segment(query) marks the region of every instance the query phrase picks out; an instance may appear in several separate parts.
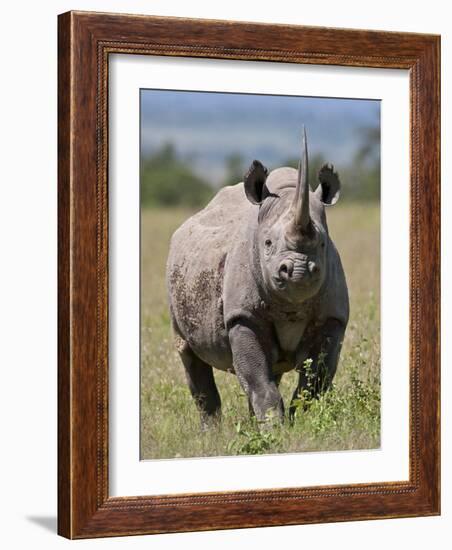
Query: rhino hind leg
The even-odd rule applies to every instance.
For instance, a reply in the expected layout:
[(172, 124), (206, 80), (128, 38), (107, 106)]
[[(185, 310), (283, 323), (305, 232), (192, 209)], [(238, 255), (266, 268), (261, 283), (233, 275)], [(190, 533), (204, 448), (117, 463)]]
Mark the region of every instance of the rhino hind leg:
[(342, 323), (335, 319), (328, 319), (312, 342), (308, 356), (312, 361), (308, 372), (304, 367), (299, 370), (299, 377), (296, 389), (293, 394), (289, 411), (289, 418), (292, 423), (298, 406), (294, 404), (301, 392), (308, 390), (310, 398), (317, 398), (329, 388), (336, 372), (345, 331), (345, 327)]
[(190, 391), (194, 399), (200, 415), (202, 428), (206, 429), (219, 420), (221, 415), (221, 400), (214, 378), (212, 367), (200, 359), (187, 344), (179, 353), (184, 366), (187, 380)]

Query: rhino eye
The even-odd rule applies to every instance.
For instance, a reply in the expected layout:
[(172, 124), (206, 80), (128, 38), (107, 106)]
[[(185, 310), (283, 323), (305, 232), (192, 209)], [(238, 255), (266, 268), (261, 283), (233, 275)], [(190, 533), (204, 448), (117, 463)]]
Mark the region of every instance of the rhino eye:
[(270, 239), (266, 239), (265, 242), (265, 246), (270, 247), (272, 245), (272, 241)]

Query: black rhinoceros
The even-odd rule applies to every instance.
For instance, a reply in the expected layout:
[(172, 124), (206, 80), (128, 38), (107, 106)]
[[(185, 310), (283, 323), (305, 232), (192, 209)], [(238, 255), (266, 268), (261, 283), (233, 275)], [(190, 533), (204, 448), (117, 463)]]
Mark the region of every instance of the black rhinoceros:
[[(340, 181), (332, 166), (324, 165), (318, 173), (320, 184), (313, 193), (308, 182), (308, 166), (306, 133), (303, 129), (302, 157), (297, 170), (287, 167), (275, 169), (271, 173), (258, 161), (254, 160), (242, 183), (222, 188), (203, 210), (189, 218), (172, 236), (167, 265), (167, 283), (171, 318), (177, 349), (184, 365), (190, 390), (200, 411), (203, 424), (220, 414), (221, 400), (213, 377), (213, 368), (235, 373), (249, 400), (250, 411), (263, 422), (271, 411), (283, 419), (284, 407), (278, 386), (282, 374), (296, 368), (300, 373), (293, 399), (307, 386), (306, 365), (310, 363), (309, 389), (315, 396), (327, 388), (335, 374), (349, 314), (348, 292), (344, 272), (338, 252), (329, 235), (324, 206), (334, 204), (339, 197)], [(296, 409), (292, 404), (290, 414)]]

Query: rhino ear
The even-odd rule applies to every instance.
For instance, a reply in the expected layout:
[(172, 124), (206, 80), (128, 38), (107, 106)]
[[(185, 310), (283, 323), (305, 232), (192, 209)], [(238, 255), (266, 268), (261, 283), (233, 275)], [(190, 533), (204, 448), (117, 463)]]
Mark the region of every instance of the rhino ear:
[(267, 168), (258, 160), (254, 160), (244, 178), (244, 188), (247, 199), (253, 204), (259, 205), (269, 193), (265, 184), (268, 172)]
[(316, 191), (316, 193), (321, 202), (326, 205), (334, 205), (338, 201), (340, 194), (340, 188), (341, 186), (338, 174), (334, 170), (333, 164), (325, 164), (319, 171), (318, 176), (320, 183)]

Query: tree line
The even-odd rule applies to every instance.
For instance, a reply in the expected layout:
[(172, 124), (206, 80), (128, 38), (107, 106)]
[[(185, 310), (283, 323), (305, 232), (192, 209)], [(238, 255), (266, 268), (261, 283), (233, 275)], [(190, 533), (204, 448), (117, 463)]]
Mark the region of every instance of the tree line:
[[(144, 158), (141, 165), (141, 207), (157, 206), (170, 207), (178, 206), (199, 207), (205, 205), (216, 192), (210, 181), (202, 177), (194, 170), (191, 162), (178, 154), (173, 144), (167, 143), (154, 153)], [(380, 133), (378, 128), (362, 128), (361, 133), (361, 146), (348, 164), (334, 167), (339, 171), (342, 185), (342, 200), (377, 201), (380, 197), (380, 157), (379, 153)], [(249, 164), (239, 153), (233, 153), (225, 159), (225, 174), (222, 186), (241, 182)], [(311, 184), (316, 184), (318, 170), (326, 161), (323, 155), (317, 154), (310, 157), (309, 174)], [(279, 165), (298, 167), (298, 159), (289, 158)]]

